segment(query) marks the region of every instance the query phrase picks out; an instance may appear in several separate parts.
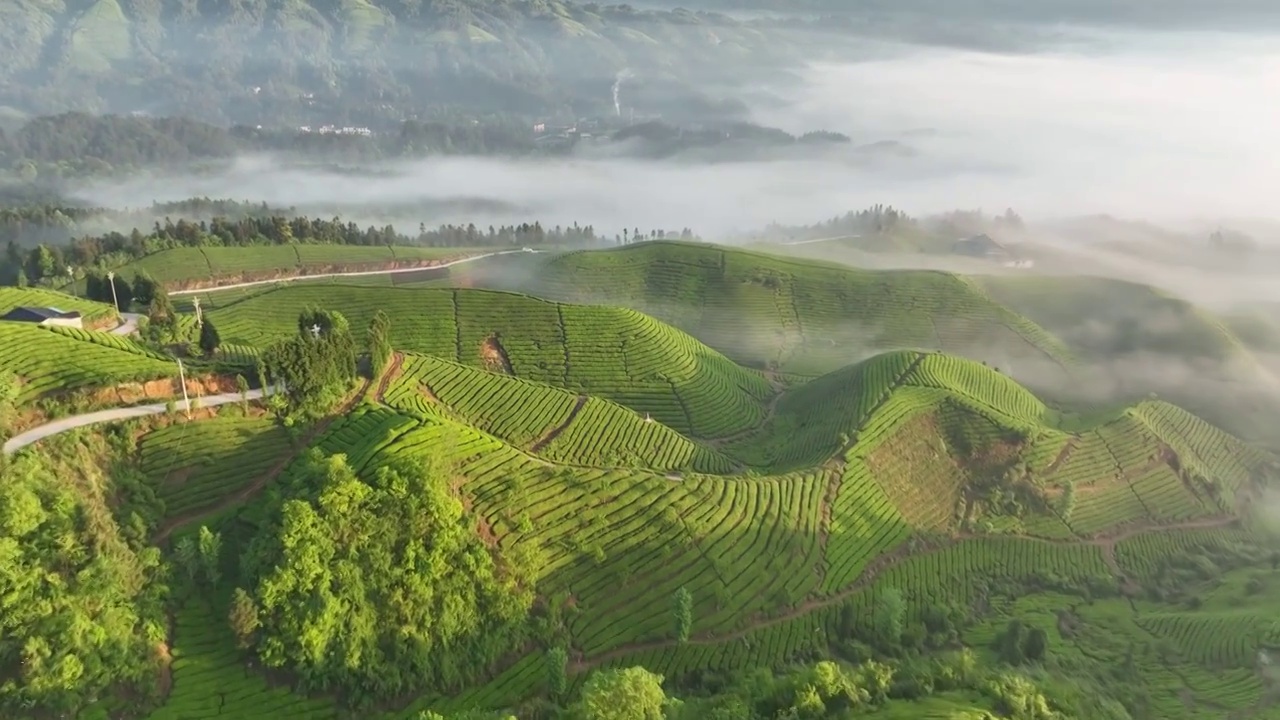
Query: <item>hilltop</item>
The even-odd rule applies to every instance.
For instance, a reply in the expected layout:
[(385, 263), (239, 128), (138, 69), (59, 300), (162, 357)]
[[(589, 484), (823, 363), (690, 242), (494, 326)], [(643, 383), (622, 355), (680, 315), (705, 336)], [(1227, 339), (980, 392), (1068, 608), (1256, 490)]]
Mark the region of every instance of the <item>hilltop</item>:
[(975, 357), (1005, 368), (1027, 361), (1064, 370), (1074, 361), (1069, 349), (1034, 323), (991, 299), (979, 284), (961, 275), (932, 271), (869, 271), (821, 261), (799, 260), (706, 244), (656, 240), (607, 250), (558, 254), (539, 271), (533, 285), (540, 294), (580, 302), (601, 302), (635, 307), (691, 332), (740, 362), (773, 367), (789, 373), (818, 375), (892, 347), (939, 349)]

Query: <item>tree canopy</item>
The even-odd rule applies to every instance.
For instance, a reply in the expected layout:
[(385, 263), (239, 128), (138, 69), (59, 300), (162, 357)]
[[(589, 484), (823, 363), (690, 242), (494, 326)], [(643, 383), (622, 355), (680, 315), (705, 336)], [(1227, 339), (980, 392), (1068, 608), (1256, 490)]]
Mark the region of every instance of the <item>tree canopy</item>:
[(146, 694), (153, 685), (157, 666), (157, 648), (166, 638), (163, 604), (167, 591), (159, 552), (154, 547), (139, 551), (129, 546), (106, 505), (85, 488), (104, 481), (89, 466), (60, 467), (36, 455), (25, 453), (7, 465), (0, 465), (0, 715), (11, 717), (34, 709), (63, 714), (79, 709), (116, 685), (125, 685)]
[(274, 518), (254, 540), (254, 549), (246, 559), (254, 611), (242, 606), (241, 616), (257, 616), (255, 651), (265, 666), (294, 669), (308, 687), (340, 690), (356, 701), (414, 690), (455, 687), (511, 649), (523, 633), (534, 594), (526, 575), (485, 546), (475, 532), (475, 522), (450, 490), (447, 469), (429, 464), (379, 469), (368, 484), (358, 477), (342, 455), (324, 457), (313, 450)]

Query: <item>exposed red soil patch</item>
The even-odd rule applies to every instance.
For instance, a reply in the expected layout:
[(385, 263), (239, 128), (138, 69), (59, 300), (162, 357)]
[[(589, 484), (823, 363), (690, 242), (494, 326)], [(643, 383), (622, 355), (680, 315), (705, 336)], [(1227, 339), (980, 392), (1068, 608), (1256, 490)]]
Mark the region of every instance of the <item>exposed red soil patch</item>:
[(492, 548), (497, 547), (499, 539), (492, 529), (492, 526), (486, 518), (481, 515), (477, 515), (477, 526), (476, 530), (479, 537), (488, 547)]
[[(145, 401), (174, 399), (182, 397), (182, 387), (177, 378), (156, 379), (143, 383), (126, 383), (93, 391), (85, 397), (90, 406), (121, 405), (130, 405)], [(237, 392), (238, 388), (234, 377), (212, 375), (201, 377), (186, 377), (186, 394), (193, 399), (205, 395), (213, 395)]]
[(508, 356), (497, 335), (491, 335), (481, 343), (480, 356), (487, 369), (494, 372), (500, 372), (514, 376), (514, 371)]
[(173, 659), (170, 650), (169, 645), (165, 642), (158, 642), (154, 648), (159, 664), (157, 685), (161, 697), (168, 698), (173, 684), (172, 663)]
[(170, 488), (178, 487), (184, 485), (191, 476), (195, 472), (196, 468), (192, 467), (184, 467), (173, 470), (167, 474), (161, 484), (163, 487)]
[(380, 380), (375, 397), (378, 403), (383, 403), (386, 391), (392, 381), (401, 375), (404, 358), (403, 353), (394, 352), (390, 361)]

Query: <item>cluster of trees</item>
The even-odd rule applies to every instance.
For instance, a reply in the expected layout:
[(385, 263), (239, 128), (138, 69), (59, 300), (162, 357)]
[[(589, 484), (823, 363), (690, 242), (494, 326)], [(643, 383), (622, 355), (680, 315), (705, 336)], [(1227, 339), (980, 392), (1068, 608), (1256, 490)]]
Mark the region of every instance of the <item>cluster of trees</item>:
[(874, 233), (888, 233), (905, 226), (912, 226), (917, 222), (906, 213), (891, 206), (879, 204), (859, 211), (850, 211), (844, 214), (816, 224), (804, 226), (792, 226), (771, 225), (766, 229), (766, 233), (774, 236), (785, 235), (800, 238), (817, 238)]
[[(1059, 680), (1043, 686), (1030, 675), (1009, 669), (984, 666), (975, 654), (966, 649), (910, 661), (865, 661), (854, 665), (828, 660), (793, 667), (779, 674), (763, 667), (712, 680), (707, 686), (690, 688), (679, 697), (670, 696), (663, 686), (663, 677), (640, 667), (596, 671), (584, 682), (579, 698), (561, 710), (543, 716), (591, 720), (751, 720), (849, 718), (875, 712), (893, 700), (914, 700), (934, 695), (950, 694), (953, 717), (977, 720), (1130, 720), (1128, 712), (1114, 704), (1088, 697), (1090, 689)], [(425, 711), (418, 720), (438, 720), (444, 716)]]
[(13, 240), (8, 243), (0, 260), (0, 285), (65, 285), (75, 275), (92, 268), (107, 269), (162, 250), (176, 247), (280, 245), (297, 243), (369, 246), (389, 245), (441, 247), (509, 247), (595, 244), (599, 242), (594, 226), (544, 227), (538, 222), (481, 229), (475, 225), (444, 225), (432, 230), (421, 224), (416, 235), (400, 233), (392, 226), (361, 228), (353, 222), (344, 222), (339, 218), (327, 219), (273, 215), (265, 217), (215, 218), (209, 221), (169, 220), (155, 223), (149, 233), (136, 229), (128, 234), (116, 232), (78, 238), (65, 245), (42, 244), (26, 249)]
[(506, 556), (485, 545), (475, 531), (476, 523), (451, 488), (450, 467), (432, 463), (379, 468), (368, 482), (359, 479), (343, 455), (326, 457), (314, 449), (305, 457), (303, 469), (291, 473), (283, 497), (242, 558), (244, 576), (231, 611), (232, 628), (265, 666), (293, 670), (308, 690), (338, 690), (354, 705), (416, 691), (462, 687), (525, 640), (529, 632), (528, 616), (533, 600), (533, 578), (519, 556)]
[(261, 361), (267, 376), (278, 385), (275, 396), (287, 398), (289, 411), (316, 414), (324, 413), (346, 394), (358, 374), (357, 345), (347, 320), (341, 313), (308, 306), (298, 317), (298, 333), (275, 344), (262, 353)]
[(158, 550), (128, 541), (101, 495), (81, 491), (80, 487), (111, 485), (100, 469), (81, 462), (60, 462), (28, 451), (11, 460), (0, 459), (0, 546), (3, 550), (3, 571), (0, 575), (0, 716), (27, 717), (34, 713), (64, 717), (112, 690), (126, 688), (140, 699), (153, 696), (159, 660), (156, 647), (166, 639), (165, 602), (167, 594), (166, 572)]
[(362, 162), (456, 154), (499, 154), (518, 155), (541, 152), (529, 121), (508, 115), (486, 116), (482, 121), (468, 118), (376, 124), (377, 133), (355, 134), (304, 132), (296, 128), (265, 128), (241, 125), (225, 127), (183, 117), (147, 117), (100, 115), (74, 112), (34, 118), (10, 134), (0, 130), (0, 168), (10, 169), (20, 180), (41, 182), (77, 176), (102, 176), (145, 167), (177, 165), (199, 160), (224, 159), (247, 153), (272, 153), (348, 162)]
[(696, 148), (732, 147), (737, 148), (776, 148), (800, 145), (813, 146), (850, 143), (850, 138), (840, 133), (825, 131), (815, 131), (796, 136), (779, 129), (746, 122), (734, 122), (689, 128), (661, 121), (648, 121), (620, 129), (609, 137), (612, 142), (638, 141), (641, 146), (640, 152), (646, 156), (661, 157)]
[[(247, 153), (268, 153), (311, 160), (362, 164), (445, 155), (559, 155), (571, 152), (574, 144), (589, 136), (577, 132), (565, 135), (562, 142), (540, 141), (531, 119), (508, 115), (383, 123), (367, 134), (303, 131), (298, 128), (247, 126), (221, 127), (183, 117), (160, 118), (66, 113), (34, 118), (9, 135), (0, 130), (0, 169), (6, 169), (18, 180), (40, 186), (57, 186), (62, 180), (83, 176), (109, 176), (148, 167), (185, 165), (194, 161), (223, 160)], [(851, 142), (847, 135), (817, 130), (796, 136), (781, 130), (746, 122), (730, 122), (688, 128), (660, 121), (648, 121), (594, 134), (595, 141), (639, 141), (638, 155), (661, 158), (684, 150), (722, 146), (768, 148)]]
[(217, 218), (236, 220), (245, 217), (295, 216), (299, 214), (296, 208), (271, 208), (267, 204), (202, 198), (152, 204), (145, 208), (121, 209), (75, 205), (63, 197), (56, 195), (45, 201), (38, 201), (28, 198), (16, 198), (9, 203), (0, 198), (0, 243), (29, 247), (41, 244), (52, 245), (67, 245), (73, 238), (100, 235), (123, 228), (151, 228), (158, 218), (181, 217), (191, 221), (210, 220)]

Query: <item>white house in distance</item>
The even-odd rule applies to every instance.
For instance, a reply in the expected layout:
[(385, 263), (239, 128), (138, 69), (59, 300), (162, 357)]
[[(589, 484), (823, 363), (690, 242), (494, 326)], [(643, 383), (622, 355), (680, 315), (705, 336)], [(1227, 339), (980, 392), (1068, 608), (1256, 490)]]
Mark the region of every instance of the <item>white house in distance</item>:
[(0, 320), (18, 322), (27, 322), (45, 326), (61, 326), (79, 328), (83, 327), (82, 314), (77, 311), (65, 311), (50, 307), (17, 307), (2, 316)]

